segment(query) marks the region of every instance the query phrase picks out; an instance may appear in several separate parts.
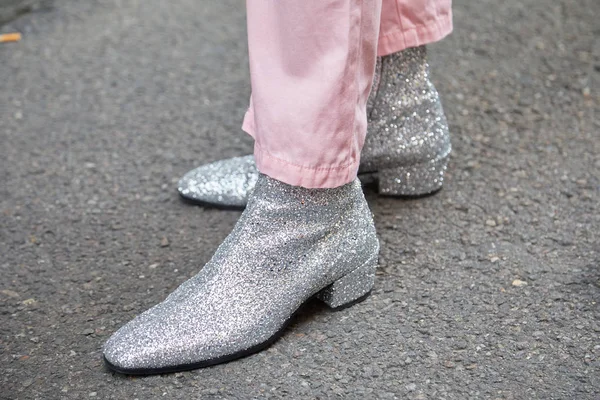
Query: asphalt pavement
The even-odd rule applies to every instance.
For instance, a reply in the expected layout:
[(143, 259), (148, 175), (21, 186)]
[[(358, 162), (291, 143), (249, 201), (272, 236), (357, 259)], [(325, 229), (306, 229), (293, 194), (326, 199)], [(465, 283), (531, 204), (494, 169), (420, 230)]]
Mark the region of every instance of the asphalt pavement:
[(0, 399), (389, 399), (600, 399), (600, 40), (598, 0), (454, 1), (455, 31), (449, 38), (429, 47), (433, 78), (441, 94), (450, 125), (454, 148), (443, 191), (431, 197), (408, 200), (378, 197), (372, 189), (365, 189), (381, 240), (381, 263), (372, 297), (353, 307), (334, 313), (315, 301), (270, 349), (241, 360), (196, 371), (149, 377), (123, 377), (103, 369), (100, 346), (118, 327), (157, 302), (200, 269), (234, 225), (240, 213), (191, 206), (179, 200), (174, 184), (184, 172), (202, 163), (251, 152), (252, 141), (239, 129), (250, 93), (243, 1), (149, 0), (58, 1), (0, 27), (0, 33), (21, 31), (21, 42), (0, 44)]

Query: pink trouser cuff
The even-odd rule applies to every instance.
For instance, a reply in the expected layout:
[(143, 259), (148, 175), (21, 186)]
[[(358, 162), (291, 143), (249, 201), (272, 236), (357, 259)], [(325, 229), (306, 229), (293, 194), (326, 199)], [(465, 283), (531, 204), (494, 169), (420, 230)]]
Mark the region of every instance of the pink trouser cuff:
[(440, 15), (434, 20), (422, 25), (403, 30), (400, 26), (395, 30), (387, 32), (379, 37), (377, 52), (377, 56), (383, 56), (398, 52), (408, 48), (421, 46), (441, 40), (452, 32), (453, 26), (452, 12), (449, 8), (446, 14)]
[[(331, 188), (338, 187), (351, 182), (356, 178), (359, 165), (358, 160), (349, 165), (330, 167), (324, 167), (312, 168), (299, 165), (281, 159), (270, 154), (265, 150), (263, 150), (255, 139), (254, 152), (255, 162), (259, 171), (264, 174), (270, 177), (294, 186), (301, 186), (307, 188)], [(251, 110), (248, 110), (244, 119), (242, 129), (251, 136), (255, 138), (253, 123), (253, 118)]]

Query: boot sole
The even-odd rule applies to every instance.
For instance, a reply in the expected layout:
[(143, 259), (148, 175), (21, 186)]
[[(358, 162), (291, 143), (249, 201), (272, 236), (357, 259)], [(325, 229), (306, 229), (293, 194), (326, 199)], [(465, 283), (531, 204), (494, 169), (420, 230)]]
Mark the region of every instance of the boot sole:
[(187, 197), (178, 191), (180, 198), (184, 203), (192, 205), (201, 206), (206, 208), (210, 208), (227, 211), (242, 211), (246, 208), (245, 204), (244, 206), (231, 205), (215, 203), (208, 202), (189, 197)]
[[(231, 354), (216, 358), (195, 363), (159, 368), (150, 368), (132, 369), (122, 368), (112, 364), (103, 356), (104, 363), (109, 370), (126, 375), (148, 375), (163, 374), (186, 371), (208, 367), (246, 357), (261, 351), (267, 348), (279, 339), (283, 335), (285, 331), (298, 315), (305, 307), (308, 303), (318, 297), (315, 295), (302, 304), (283, 325), (282, 328), (267, 340), (261, 343), (244, 350)], [(359, 303), (365, 300), (372, 293), (369, 291), (357, 299), (338, 307), (331, 308), (332, 311), (340, 311)]]
[(146, 368), (134, 369), (122, 368), (111, 363), (103, 356), (105, 364), (109, 369), (122, 374), (133, 375), (142, 375), (159, 374), (182, 371), (201, 368), (223, 363), (247, 356), (260, 351), (271, 345), (279, 338), (305, 305), (314, 298), (323, 302), (333, 311), (343, 310), (362, 301), (368, 297), (373, 287), (375, 272), (378, 261), (377, 252), (359, 267), (340, 277), (319, 291), (302, 303), (282, 325), (280, 329), (265, 341), (241, 351), (215, 358), (194, 363), (157, 368)]
[[(363, 181), (365, 186), (369, 186), (376, 181), (378, 194), (382, 196), (411, 199), (415, 199), (427, 197), (435, 194), (441, 190), (443, 186), (443, 179), (448, 161), (449, 153), (427, 163), (422, 163), (409, 166), (386, 169), (378, 171), (361, 172), (357, 175)], [(208, 202), (185, 196), (180, 191), (177, 191), (184, 203), (223, 210), (243, 211), (245, 206), (230, 205)], [(436, 178), (433, 179), (426, 179), (432, 176)]]

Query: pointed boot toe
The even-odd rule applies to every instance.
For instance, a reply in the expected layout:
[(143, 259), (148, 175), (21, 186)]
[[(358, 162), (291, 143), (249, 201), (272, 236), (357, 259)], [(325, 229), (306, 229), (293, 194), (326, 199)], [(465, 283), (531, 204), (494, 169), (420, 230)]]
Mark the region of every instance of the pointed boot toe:
[(250, 193), (258, 178), (258, 172), (252, 155), (221, 160), (195, 168), (184, 175), (178, 182), (178, 191), (183, 200), (198, 204), (226, 208), (240, 209), (245, 207)]

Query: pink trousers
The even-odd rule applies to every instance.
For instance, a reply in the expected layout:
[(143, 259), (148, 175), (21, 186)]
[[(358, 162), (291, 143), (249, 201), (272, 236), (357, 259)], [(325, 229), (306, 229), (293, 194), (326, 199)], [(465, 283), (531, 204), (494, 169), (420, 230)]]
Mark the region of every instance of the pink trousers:
[(247, 15), (250, 69), (252, 94), (242, 128), (255, 139), (255, 158), (258, 169), (266, 175), (292, 185), (310, 188), (327, 188), (339, 186), (350, 182), (356, 177), (367, 127), (366, 104), (373, 78), (376, 56), (381, 56), (439, 40), (452, 31), (451, 0), (247, 0)]

